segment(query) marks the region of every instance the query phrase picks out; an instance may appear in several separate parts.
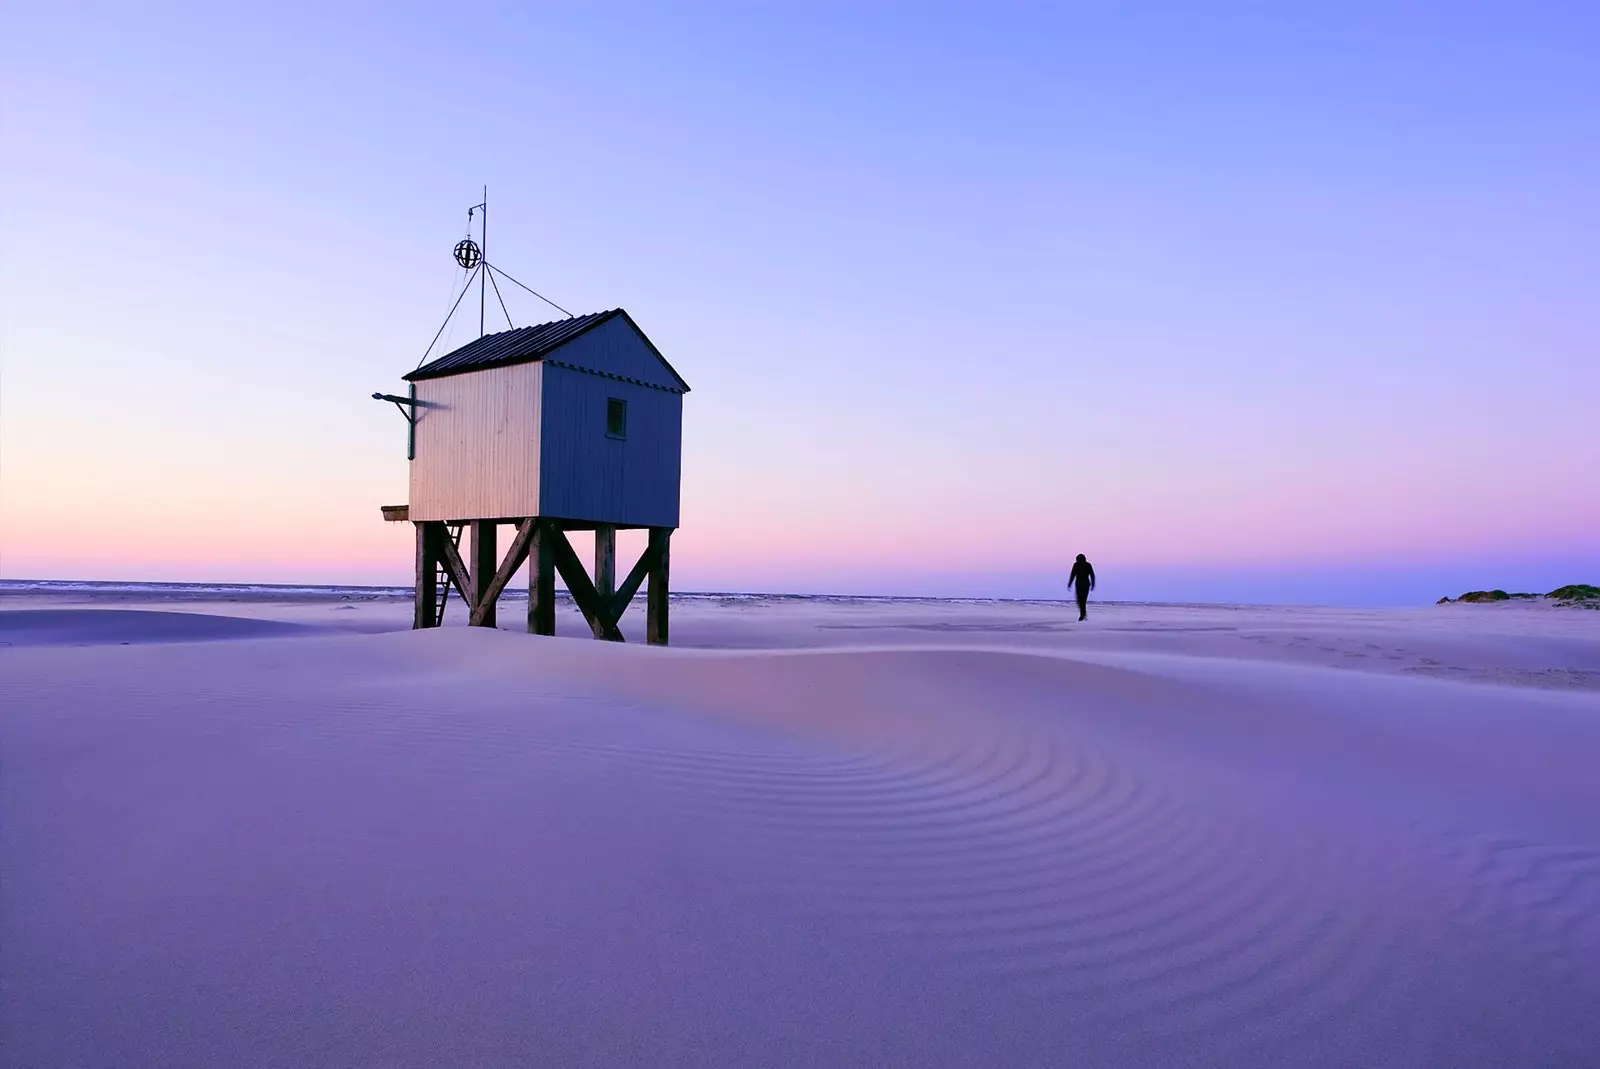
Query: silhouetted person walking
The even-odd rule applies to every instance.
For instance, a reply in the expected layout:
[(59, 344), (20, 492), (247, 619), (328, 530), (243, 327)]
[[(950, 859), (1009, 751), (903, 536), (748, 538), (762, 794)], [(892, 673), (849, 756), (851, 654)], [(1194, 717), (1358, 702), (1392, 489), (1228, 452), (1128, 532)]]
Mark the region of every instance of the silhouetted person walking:
[(1095, 574), (1092, 566), (1086, 559), (1085, 554), (1077, 554), (1068, 583), (1074, 587), (1080, 614), (1080, 621), (1086, 620), (1086, 612), (1089, 592), (1093, 590), (1095, 585)]

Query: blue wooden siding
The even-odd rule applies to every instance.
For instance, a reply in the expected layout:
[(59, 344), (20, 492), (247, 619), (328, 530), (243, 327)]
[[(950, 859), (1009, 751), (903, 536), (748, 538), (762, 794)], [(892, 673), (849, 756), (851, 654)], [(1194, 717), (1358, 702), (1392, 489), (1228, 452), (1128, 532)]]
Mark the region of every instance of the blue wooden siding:
[(545, 362), (584, 369), (677, 391), (685, 388), (669, 368), (664, 365), (625, 317), (619, 315), (567, 342), (547, 355)]
[[(546, 360), (542, 384), (540, 511), (542, 515), (593, 522), (648, 526), (678, 527), (679, 517), (682, 395), (574, 369)], [(604, 367), (621, 375), (654, 365), (653, 375), (671, 381), (671, 377), (625, 323), (617, 323), (626, 337), (613, 343), (619, 351), (607, 355)], [(606, 436), (606, 408), (610, 397), (627, 401), (627, 434), (622, 441)], [(613, 326), (608, 323), (554, 354), (566, 361), (574, 345)], [(625, 348), (640, 357), (634, 362), (621, 353)]]

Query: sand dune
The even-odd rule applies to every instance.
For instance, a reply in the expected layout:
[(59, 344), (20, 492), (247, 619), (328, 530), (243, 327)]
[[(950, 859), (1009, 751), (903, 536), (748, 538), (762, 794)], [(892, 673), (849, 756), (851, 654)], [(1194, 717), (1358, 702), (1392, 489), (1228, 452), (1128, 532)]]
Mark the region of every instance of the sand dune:
[[(1511, 665), (1584, 671), (1597, 663), (1600, 635), (1393, 634), (1401, 649), (1450, 642), (1475, 683), (1393, 670), (1337, 670), (1296, 655), (1222, 656), (1215, 631), (1130, 630), (1073, 646), (1005, 642), (1005, 611), (986, 609), (989, 631), (927, 629), (973, 621), (970, 614), (924, 607), (909, 627), (834, 628), (856, 648), (666, 651), (463, 629), (366, 635), (324, 629), (224, 642), (0, 650), (4, 1052), (13, 1065), (1594, 1065), (1600, 1041), (1600, 697), (1585, 687), (1484, 685)], [(1370, 633), (1327, 618), (1296, 625), (1358, 646)]]
[(223, 615), (141, 609), (98, 609), (47, 608), (0, 611), (0, 646), (39, 646), (60, 645), (85, 646), (206, 641), (316, 633), (319, 629), (305, 624)]

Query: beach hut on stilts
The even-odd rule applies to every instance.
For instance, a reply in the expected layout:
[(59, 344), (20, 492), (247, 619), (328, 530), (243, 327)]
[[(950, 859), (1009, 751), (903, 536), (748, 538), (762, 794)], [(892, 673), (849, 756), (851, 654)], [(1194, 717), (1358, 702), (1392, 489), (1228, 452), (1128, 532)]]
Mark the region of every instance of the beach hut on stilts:
[[(486, 201), (469, 210), (469, 236), (455, 247), (456, 262), (469, 273), (450, 316), (474, 286), (480, 289), (479, 338), (431, 360), (432, 344), (418, 367), (403, 376), (405, 395), (374, 393), (373, 398), (395, 404), (406, 417), (410, 471), (408, 504), (382, 507), (384, 520), (411, 523), (415, 530), (415, 629), (440, 626), (453, 588), (473, 626), (495, 627), (497, 600), (521, 565), (528, 562), (528, 632), (542, 636), (555, 634), (555, 576), (559, 574), (596, 638), (622, 642), (619, 621), (642, 585), (646, 587), (648, 643), (665, 645), (669, 636), (670, 541), (679, 519), (683, 396), (690, 388), (623, 308), (575, 316), (514, 279), (486, 260)], [(513, 327), (500, 292), (500, 282), (523, 288), (566, 314), (538, 325)], [(638, 562), (617, 582), (616, 531), (648, 530), (646, 547)], [(593, 531), (595, 551), (592, 576), (567, 538), (571, 531)], [(483, 333), (490, 287), (510, 329)], [(481, 225), (477, 241), (470, 232), (475, 214)], [(500, 552), (502, 527), (509, 531), (509, 544)]]

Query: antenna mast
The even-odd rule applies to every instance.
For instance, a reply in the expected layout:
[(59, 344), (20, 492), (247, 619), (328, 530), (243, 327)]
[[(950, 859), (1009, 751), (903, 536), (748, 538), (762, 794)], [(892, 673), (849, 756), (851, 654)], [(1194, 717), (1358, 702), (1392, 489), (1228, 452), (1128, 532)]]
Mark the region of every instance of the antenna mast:
[[(487, 260), (487, 189), (486, 184), (483, 188), (482, 214), (480, 233), (482, 259)], [(488, 278), (487, 270), (481, 272), (480, 285), (480, 337), (484, 336), (485, 326), (486, 291)]]
[[(480, 339), (485, 334), (486, 292), (489, 281), (486, 260), (487, 210), (487, 187), (483, 186), (483, 201), (468, 210), (467, 238), (456, 246), (456, 261), (465, 269), (476, 270), (480, 287)], [(481, 211), (479, 243), (472, 243), (470, 236), (470, 225), (474, 214)], [(463, 289), (463, 297), (473, 280), (470, 276), (467, 282), (467, 289)]]
[[(467, 235), (455, 244), (453, 253), (456, 264), (468, 273), (461, 289), (434, 338), (418, 364), (420, 368), (426, 361), (476, 280), (480, 288), (480, 339), (486, 335), (487, 288), (492, 285), (507, 321), (507, 329), (515, 329), (496, 280), (497, 274), (570, 318), (573, 313), (497, 268), (492, 266), (487, 259), (487, 185), (483, 189), (483, 200), (468, 209)], [(470, 236), (472, 219), (479, 210), (483, 213), (480, 223), (480, 239), (475, 243)]]

